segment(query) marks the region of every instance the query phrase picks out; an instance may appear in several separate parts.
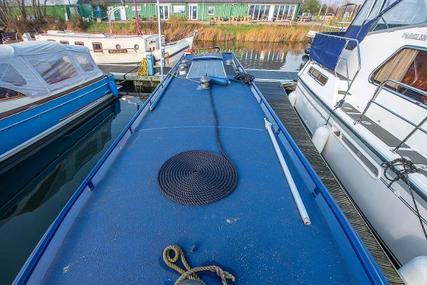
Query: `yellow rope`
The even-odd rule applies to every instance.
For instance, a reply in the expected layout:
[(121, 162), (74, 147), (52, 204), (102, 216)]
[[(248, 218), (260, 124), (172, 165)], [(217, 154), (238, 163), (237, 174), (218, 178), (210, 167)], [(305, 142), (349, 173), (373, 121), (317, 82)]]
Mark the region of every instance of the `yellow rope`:
[[(186, 259), (182, 250), (179, 246), (175, 245), (168, 245), (163, 251), (163, 260), (168, 267), (176, 271), (181, 275), (174, 284), (179, 285), (179, 283), (187, 279), (198, 280), (203, 282), (196, 273), (199, 272), (208, 271), (216, 273), (221, 279), (221, 285), (228, 285), (228, 281), (235, 282), (235, 276), (228, 272), (223, 270), (221, 267), (214, 265), (207, 266), (203, 266), (191, 268)], [(185, 270), (177, 265), (179, 258)]]

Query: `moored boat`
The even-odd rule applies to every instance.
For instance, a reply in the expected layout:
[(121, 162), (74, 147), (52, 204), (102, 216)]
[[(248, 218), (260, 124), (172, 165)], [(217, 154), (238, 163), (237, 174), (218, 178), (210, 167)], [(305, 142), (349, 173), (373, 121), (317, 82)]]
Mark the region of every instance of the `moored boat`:
[(98, 107), (119, 94), (111, 76), (103, 74), (93, 61), (87, 48), (68, 46), (50, 42), (38, 42), (34, 41), (0, 46), (0, 138), (0, 161), (4, 171), (6, 162), (17, 158), (20, 152), (19, 159), (23, 157), (22, 152), (28, 151), (40, 141), (49, 139), (74, 122), (93, 111)]
[[(140, 63), (142, 59), (146, 58), (147, 53), (151, 53), (154, 57), (157, 63), (161, 57), (161, 52), (159, 36), (154, 34), (134, 35), (116, 35), (88, 33), (80, 33), (50, 30), (44, 33), (34, 35), (37, 41), (53, 41), (68, 45), (76, 45), (88, 47), (95, 62), (99, 65), (115, 64), (124, 65), (136, 65)], [(173, 65), (182, 55), (185, 50), (192, 48), (194, 34), (188, 37), (174, 42), (162, 44), (164, 50), (167, 65)]]
[(135, 283), (144, 284), (184, 284), (229, 284), (382, 284), (387, 283), (383, 275), (315, 173), (264, 98), (232, 54), (227, 52), (205, 55), (188, 55), (173, 68), (86, 178), (46, 233), (15, 280), (15, 284)]
[(403, 266), (401, 270), (406, 271), (405, 265), (410, 264), (425, 267), (418, 272), (423, 284), (427, 283), (427, 175), (426, 171), (427, 163), (427, 53), (426, 2), (405, 0), (392, 2), (369, 0), (363, 6), (347, 31), (340, 33), (317, 33), (311, 45), (309, 62), (300, 70), (296, 91), (290, 95), (290, 99), (312, 136), (312, 140), (350, 195), (398, 266)]

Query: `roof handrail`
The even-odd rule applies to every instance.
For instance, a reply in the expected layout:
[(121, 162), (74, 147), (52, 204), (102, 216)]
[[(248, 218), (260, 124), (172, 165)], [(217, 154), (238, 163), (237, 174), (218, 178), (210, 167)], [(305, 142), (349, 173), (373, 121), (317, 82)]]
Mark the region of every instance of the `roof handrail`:
[[(398, 145), (393, 149), (393, 152), (396, 152), (415, 132), (419, 130), (426, 134), (427, 134), (427, 131), (422, 128), (422, 126), (427, 120), (427, 115), (417, 124), (416, 124), (409, 120), (405, 118), (396, 112), (379, 103), (375, 102), (381, 91), (386, 87), (387, 83), (393, 83), (397, 85), (401, 86), (407, 89), (418, 93), (424, 96), (427, 96), (427, 92), (399, 81), (392, 79), (386, 79), (377, 87), (372, 97), (362, 112), (358, 119), (355, 120), (355, 124), (361, 122), (367, 111), (372, 104), (374, 104), (395, 116), (414, 127), (408, 135), (400, 141)], [(427, 111), (427, 105), (422, 103), (416, 104)], [(401, 97), (401, 96), (391, 91), (395, 95)]]

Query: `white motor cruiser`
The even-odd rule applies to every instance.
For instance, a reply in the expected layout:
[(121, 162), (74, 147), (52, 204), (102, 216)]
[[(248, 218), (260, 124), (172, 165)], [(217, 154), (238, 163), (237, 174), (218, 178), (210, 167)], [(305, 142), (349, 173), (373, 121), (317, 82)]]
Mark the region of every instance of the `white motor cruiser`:
[(310, 48), (310, 59), (300, 72), (296, 90), (289, 95), (289, 99), (299, 114), (311, 135), (314, 143), (369, 223), (398, 266), (402, 266), (401, 273), (406, 270), (404, 265), (409, 263), (417, 267), (423, 262), (426, 266), (427, 246), (427, 59), (427, 0), (367, 0), (348, 29), (341, 33), (317, 33)]
[[(135, 35), (116, 35), (104, 34), (78, 33), (63, 31), (50, 30), (45, 33), (35, 35), (35, 39), (39, 41), (53, 41), (65, 44), (84, 46), (88, 47), (93, 58), (97, 65), (103, 65), (115, 64), (122, 65), (132, 65), (139, 64), (143, 58), (145, 58), (147, 53), (152, 53), (157, 63), (161, 57), (161, 52), (160, 43), (158, 35), (153, 34)], [(180, 58), (185, 50), (192, 48), (194, 35), (174, 42), (162, 44), (165, 50), (165, 54), (166, 64), (171, 65)]]

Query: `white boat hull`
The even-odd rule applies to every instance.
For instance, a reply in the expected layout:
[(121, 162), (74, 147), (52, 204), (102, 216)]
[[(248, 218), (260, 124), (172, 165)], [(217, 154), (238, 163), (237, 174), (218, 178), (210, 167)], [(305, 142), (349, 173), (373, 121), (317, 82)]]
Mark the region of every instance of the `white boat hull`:
[[(383, 175), (382, 169), (378, 167), (378, 173), (372, 172), (360, 158), (351, 148), (356, 146), (359, 152), (363, 154), (366, 159), (371, 157), (367, 154), (369, 150), (361, 148), (362, 143), (337, 120), (332, 117), (327, 126), (329, 130), (329, 135), (321, 153), (337, 177), (381, 240), (399, 262), (403, 264), (409, 261), (416, 256), (427, 255), (427, 242), (424, 237), (418, 218), (412, 210), (413, 206), (410, 195), (396, 182), (393, 186), (394, 191), (387, 187), (387, 182)], [(324, 106), (319, 103), (311, 93), (300, 84), (296, 90), (296, 100), (294, 106), (309, 131), (313, 134), (317, 128), (325, 124), (325, 118), (329, 113)], [(425, 216), (425, 209), (420, 209)], [(377, 165), (373, 160), (372, 165)]]
[[(55, 31), (48, 31), (47, 33), (41, 34), (37, 34), (34, 38), (38, 41), (54, 41), (65, 44), (76, 45), (83, 45), (89, 48), (92, 57), (97, 65), (136, 65), (140, 63), (142, 59), (146, 58), (147, 53), (152, 53), (158, 66), (160, 62), (161, 54), (158, 35), (152, 35), (133, 36), (123, 35), (110, 35), (98, 34), (78, 33)], [(191, 36), (172, 43), (168, 43), (164, 46), (165, 56), (165, 66), (172, 66), (182, 55), (185, 50), (192, 48), (194, 36)]]

